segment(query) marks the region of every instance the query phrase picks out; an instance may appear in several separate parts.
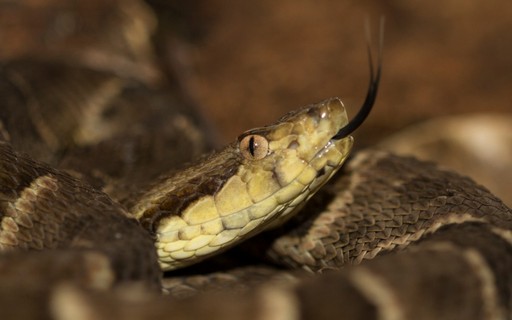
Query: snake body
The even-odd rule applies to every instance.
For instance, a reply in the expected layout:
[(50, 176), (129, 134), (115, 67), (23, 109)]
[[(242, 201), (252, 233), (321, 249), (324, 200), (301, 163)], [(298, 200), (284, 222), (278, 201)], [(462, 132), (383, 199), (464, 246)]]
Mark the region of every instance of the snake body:
[[(290, 113), (272, 125), (243, 133), (233, 144), (184, 166), (212, 146), (201, 118), (163, 84), (160, 89), (137, 77), (67, 61), (27, 58), (3, 64), (0, 75), (0, 250), (0, 309), (4, 319), (113, 319), (167, 318), (256, 319), (503, 319), (512, 318), (512, 212), (500, 200), (469, 179), (431, 164), (370, 149), (358, 153), (336, 174), (352, 147), (352, 138), (332, 139), (349, 121), (340, 100), (334, 98)], [(247, 242), (280, 268), (260, 262), (258, 266), (224, 267), (221, 272), (182, 278), (171, 272), (162, 280), (162, 270), (181, 268), (251, 237)], [(254, 234), (263, 229), (272, 229), (269, 234)], [(284, 267), (299, 271), (285, 273)]]
[[(376, 151), (361, 152), (351, 161), (343, 174), (333, 180), (319, 196), (332, 199), (329, 205), (306, 211), (310, 220), (290, 232), (291, 243), (284, 238), (276, 240), (271, 251), (283, 251), (283, 242), (294, 248), (288, 257), (282, 258), (287, 265), (300, 264), (309, 270), (346, 268), (313, 278), (296, 274), (252, 290), (253, 286), (243, 288), (221, 275), (185, 280), (181, 285), (197, 291), (213, 291), (212, 293), (178, 301), (149, 292), (142, 295), (139, 287), (126, 287), (116, 293), (104, 291), (113, 284), (142, 279), (146, 283), (158, 283), (157, 265), (152, 243), (142, 230), (102, 193), (95, 191), (75, 178), (15, 154), (3, 144), (1, 157), (10, 161), (2, 167), (3, 186), (12, 173), (13, 163), (20, 177), (34, 175), (34, 183), (16, 198), (16, 212), (3, 222), (3, 241), (14, 238), (6, 235), (6, 227), (24, 229), (19, 222), (12, 224), (12, 219), (30, 225), (30, 220), (21, 215), (23, 208), (30, 213), (50, 200), (63, 205), (54, 210), (64, 214), (72, 210), (88, 213), (86, 208), (96, 211), (93, 220), (104, 221), (110, 216), (109, 226), (119, 226), (115, 233), (95, 223), (81, 223), (82, 213), (77, 214), (74, 231), (50, 251), (32, 252), (28, 255), (14, 252), (1, 257), (2, 305), (16, 317), (26, 313), (32, 318), (41, 317), (41, 306), (48, 304), (54, 317), (65, 319), (85, 314), (98, 319), (118, 318), (137, 319), (148, 317), (164, 317), (170, 313), (177, 319), (187, 319), (209, 314), (226, 319), (235, 319), (249, 315), (255, 319), (265, 319), (270, 315), (301, 319), (326, 319), (334, 317), (388, 319), (431, 318), (500, 319), (508, 318), (510, 314), (512, 280), (508, 272), (512, 265), (511, 212), (501, 201), (468, 179), (451, 172), (437, 169), (435, 165)], [(28, 295), (38, 296), (38, 303), (29, 308), (9, 309), (7, 304)], [(270, 270), (261, 273), (260, 279), (275, 279), (277, 270)], [(207, 288), (210, 279), (220, 279), (222, 288)], [(35, 243), (48, 241), (36, 237), (40, 232), (30, 232), (24, 238), (33, 237)], [(240, 269), (237, 274), (255, 275), (254, 271)], [(105, 208), (117, 208), (120, 212), (112, 214)], [(449, 185), (443, 188), (424, 189), (437, 185)], [(68, 217), (66, 231), (74, 220)], [(312, 225), (307, 233), (300, 229)], [(132, 241), (130, 251), (126, 245), (128, 240)], [(98, 219), (98, 209), (105, 213)], [(222, 301), (238, 301), (226, 304)]]

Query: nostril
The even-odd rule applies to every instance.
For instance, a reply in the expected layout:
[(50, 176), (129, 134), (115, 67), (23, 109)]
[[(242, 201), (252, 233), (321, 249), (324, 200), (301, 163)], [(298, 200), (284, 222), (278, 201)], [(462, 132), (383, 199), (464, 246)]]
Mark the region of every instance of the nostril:
[(320, 112), (319, 108), (313, 107), (308, 110), (307, 114), (310, 118), (311, 119), (316, 123), (318, 123), (323, 116), (322, 117), (323, 112)]

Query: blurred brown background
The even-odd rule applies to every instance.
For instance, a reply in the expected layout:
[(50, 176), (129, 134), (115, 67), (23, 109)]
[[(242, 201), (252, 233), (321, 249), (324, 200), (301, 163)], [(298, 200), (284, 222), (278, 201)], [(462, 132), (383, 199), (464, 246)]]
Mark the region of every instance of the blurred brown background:
[[(6, 61), (23, 57), (42, 57), (72, 62), (138, 79), (154, 86), (162, 86), (162, 79), (171, 84), (168, 88), (184, 96), (184, 100), (198, 107), (217, 129), (218, 141), (230, 142), (243, 130), (271, 123), (287, 111), (337, 95), (344, 101), (350, 116), (356, 113), (364, 99), (369, 77), (364, 24), (367, 17), (372, 25), (374, 45), (376, 44), (379, 16), (386, 17), (383, 75), (375, 109), (368, 120), (356, 133), (358, 147), (370, 145), (407, 126), (445, 115), (476, 113), (503, 114), (512, 113), (512, 2), (503, 0), (475, 1), (447, 0), (442, 2), (412, 1), (321, 0), (243, 1), (202, 0), (184, 1), (150, 0), (73, 1), (59, 0), (0, 0), (0, 60)], [(512, 128), (504, 145), (506, 149), (490, 179), (508, 186), (512, 173), (509, 165), (512, 154)], [(466, 126), (460, 134), (471, 140), (472, 126)], [(476, 166), (480, 169), (490, 167), (488, 159)], [(488, 153), (476, 145), (476, 154)], [(493, 128), (493, 119), (487, 122), (487, 128)], [(470, 167), (465, 172), (471, 176), (474, 170)]]
[[(366, 122), (356, 133), (356, 148), (372, 145), (398, 132), (400, 138), (389, 141), (388, 149), (434, 161), (473, 178), (512, 205), (512, 47), (512, 3), (503, 0), (477, 1), (448, 0), (440, 2), (418, 1), (314, 1), (298, 0), (242, 2), (214, 0), (196, 2), (171, 8), (180, 21), (173, 36), (159, 34), (163, 38), (173, 38), (165, 51), (173, 53), (183, 85), (218, 127), (223, 141), (231, 141), (243, 130), (272, 122), (287, 111), (334, 96), (343, 99), (350, 116), (354, 115), (364, 100), (369, 77), (364, 24), (367, 18), (372, 24), (374, 48), (377, 42), (379, 19), (382, 15), (386, 18), (383, 74), (380, 91), (375, 108)], [(428, 125), (420, 125), (429, 118), (437, 121)], [(164, 2), (152, 1), (157, 8)], [(402, 128), (414, 128), (405, 133)], [(166, 10), (158, 10), (165, 17)], [(445, 118), (455, 114), (458, 118)]]
[[(365, 43), (364, 21), (368, 16), (372, 24), (375, 44), (379, 16), (384, 15), (386, 19), (385, 36), (384, 71), (381, 90), (375, 110), (359, 133), (368, 142), (391, 132), (424, 119), (446, 114), (477, 112), (510, 112), (512, 108), (512, 2), (502, 0), (478, 1), (449, 0), (441, 2), (417, 1), (317, 1), (295, 0), (273, 1), (215, 1), (193, 1), (186, 5), (173, 7), (171, 11), (180, 19), (178, 40), (172, 47), (184, 65), (183, 80), (210, 116), (217, 123), (225, 140), (231, 140), (242, 130), (272, 121), (288, 110), (333, 96), (339, 96), (353, 115), (362, 103), (368, 83), (368, 67)], [(158, 7), (166, 2), (152, 1)]]
[[(289, 110), (334, 96), (340, 96), (353, 116), (363, 101), (368, 82), (368, 67), (365, 43), (364, 20), (369, 17), (376, 40), (379, 16), (386, 17), (384, 71), (381, 89), (374, 112), (359, 134), (371, 142), (376, 131), (381, 136), (424, 119), (446, 114), (476, 112), (510, 112), (512, 108), (511, 85), (512, 73), (512, 2), (503, 0), (475, 1), (448, 0), (441, 2), (413, 1), (335, 1), (331, 0), (233, 1), (212, 0), (178, 1), (150, 0), (145, 3), (133, 0), (120, 1), (0, 0), (0, 59), (4, 60), (29, 54), (64, 51), (68, 57), (81, 54), (84, 43), (90, 46), (97, 60), (105, 46), (112, 52), (126, 50), (121, 37), (143, 38), (140, 33), (156, 32), (152, 39), (160, 58), (180, 84), (218, 127), (223, 141), (230, 141), (242, 130), (269, 123)], [(142, 43), (135, 42), (126, 58), (143, 65), (148, 59)], [(157, 15), (158, 21), (150, 19), (152, 10)], [(123, 34), (115, 29), (128, 25)], [(138, 76), (145, 70), (138, 68)]]

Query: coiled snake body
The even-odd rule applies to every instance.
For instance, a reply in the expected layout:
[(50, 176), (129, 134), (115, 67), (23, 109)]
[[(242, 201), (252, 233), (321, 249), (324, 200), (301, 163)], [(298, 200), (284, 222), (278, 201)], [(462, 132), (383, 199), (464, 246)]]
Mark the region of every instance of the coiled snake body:
[[(339, 174), (335, 175), (352, 148), (352, 137), (334, 137), (348, 122), (344, 107), (336, 98), (285, 115), (276, 124), (243, 133), (234, 144), (159, 179), (160, 173), (192, 159), (209, 147), (198, 118), (162, 92), (121, 76), (58, 62), (23, 60), (4, 64), (1, 75), (0, 210), (0, 304), (3, 318), (113, 319), (167, 318), (272, 319), (502, 319), (511, 318), (512, 213), (501, 201), (467, 178), (440, 169), (431, 164), (374, 150), (359, 151)], [(163, 283), (166, 294), (161, 294), (161, 271), (183, 267), (221, 251), (267, 227), (273, 233), (259, 236), (246, 245), (263, 245), (266, 257), (282, 267), (261, 266), (226, 267), (230, 272), (179, 278), (169, 273)], [(308, 272), (286, 273), (282, 266)], [(303, 203), (318, 191), (308, 204)]]

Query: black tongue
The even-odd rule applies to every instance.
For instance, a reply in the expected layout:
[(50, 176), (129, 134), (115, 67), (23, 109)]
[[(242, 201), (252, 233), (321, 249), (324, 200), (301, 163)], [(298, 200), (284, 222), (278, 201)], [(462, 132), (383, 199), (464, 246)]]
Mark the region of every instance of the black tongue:
[(370, 113), (375, 102), (377, 95), (380, 81), (382, 65), (382, 50), (383, 42), (384, 22), (381, 18), (379, 49), (377, 53), (377, 71), (375, 74), (371, 50), (371, 41), (369, 35), (367, 41), (368, 53), (370, 69), (370, 81), (366, 97), (364, 102), (358, 113), (356, 115), (347, 125), (340, 129), (332, 139), (338, 140), (348, 136), (358, 128), (365, 120)]

